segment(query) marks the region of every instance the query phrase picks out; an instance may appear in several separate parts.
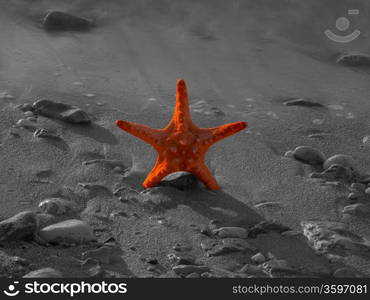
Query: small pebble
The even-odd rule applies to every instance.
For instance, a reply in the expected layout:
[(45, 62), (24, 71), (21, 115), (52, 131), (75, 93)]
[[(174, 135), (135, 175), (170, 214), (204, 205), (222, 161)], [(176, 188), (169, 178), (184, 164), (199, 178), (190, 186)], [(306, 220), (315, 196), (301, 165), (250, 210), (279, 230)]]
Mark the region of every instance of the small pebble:
[(256, 254), (251, 257), (252, 261), (253, 261), (258, 264), (261, 264), (265, 262), (266, 260), (265, 256), (261, 253), (258, 253)]
[(293, 155), (295, 159), (302, 162), (310, 165), (314, 165), (318, 166), (323, 164), (325, 160), (325, 158), (324, 154), (320, 151), (312, 147), (308, 146), (299, 146), (293, 150)]

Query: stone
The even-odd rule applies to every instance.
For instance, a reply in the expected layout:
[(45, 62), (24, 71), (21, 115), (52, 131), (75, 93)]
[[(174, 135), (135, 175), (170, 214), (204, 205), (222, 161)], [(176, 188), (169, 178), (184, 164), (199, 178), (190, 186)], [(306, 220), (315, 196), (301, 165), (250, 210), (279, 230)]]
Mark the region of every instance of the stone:
[(356, 170), (355, 163), (354, 159), (351, 156), (342, 154), (337, 154), (326, 159), (323, 165), (323, 168), (326, 169), (330, 168), (331, 166), (336, 165), (342, 166), (348, 168), (353, 171), (355, 171)]
[(284, 225), (267, 221), (261, 221), (261, 222), (255, 225), (249, 229), (248, 236), (250, 238), (254, 238), (258, 236), (256, 235), (272, 232), (283, 233), (283, 232), (291, 230), (290, 228)]
[(361, 183), (352, 183), (350, 187), (350, 190), (354, 191), (365, 192), (366, 188), (366, 185)]
[(32, 110), (35, 114), (40, 115), (51, 118), (59, 119), (69, 123), (78, 124), (84, 124), (92, 122), (90, 118), (84, 111), (79, 108), (72, 105), (67, 104), (44, 99), (34, 102), (32, 106)]
[(58, 139), (60, 138), (56, 135), (49, 132), (45, 129), (41, 128), (39, 128), (34, 131), (33, 136), (36, 138), (45, 138)]
[(102, 246), (96, 249), (89, 250), (82, 253), (82, 257), (85, 259), (93, 259), (98, 261), (103, 264), (108, 264), (116, 262), (122, 260), (122, 256), (124, 252), (117, 244), (113, 243), (109, 242), (111, 243), (106, 243)]
[(55, 269), (51, 268), (44, 268), (36, 270), (30, 272), (23, 276), (23, 278), (62, 278), (63, 276), (61, 272)]
[(37, 123), (34, 122), (27, 119), (21, 119), (17, 121), (16, 126), (16, 127), (20, 127), (28, 129), (37, 129), (38, 127)]
[(370, 251), (370, 244), (361, 237), (354, 233), (348, 230), (345, 224), (339, 222), (321, 221), (303, 221), (301, 224), (304, 234), (308, 240), (312, 248), (319, 253), (328, 253), (342, 256), (353, 255), (363, 255)]
[(35, 216), (37, 217), (38, 230), (39, 230), (45, 227), (55, 223), (57, 222), (57, 218), (53, 215), (46, 213), (39, 213)]
[(185, 277), (187, 278), (199, 278), (202, 276), (198, 273), (190, 273), (190, 274)]
[(172, 270), (178, 275), (186, 276), (192, 273), (201, 274), (205, 272), (209, 272), (210, 270), (211, 269), (207, 266), (201, 265), (177, 265), (173, 267)]
[(189, 173), (185, 172), (175, 172), (165, 177), (159, 184), (161, 186), (170, 186), (180, 190), (186, 190), (194, 188), (198, 186), (198, 182), (195, 176)]
[(266, 273), (263, 272), (263, 270), (262, 265), (256, 265), (246, 264), (241, 268), (239, 272), (242, 273), (255, 276), (258, 277), (266, 277)]
[(171, 253), (167, 255), (167, 256), (170, 262), (175, 265), (195, 265), (196, 263), (195, 258), (188, 254), (176, 253)]
[(322, 172), (320, 173), (313, 173), (311, 174), (311, 178), (317, 178), (328, 181), (342, 181), (348, 183), (350, 183), (358, 179), (357, 173), (355, 172), (351, 169), (350, 168), (335, 164), (333, 164)]
[(286, 260), (278, 259), (274, 258), (262, 264), (262, 270), (271, 277), (290, 277), (300, 275), (301, 273), (300, 271), (296, 269), (289, 265), (289, 264)]
[(222, 227), (213, 231), (213, 232), (221, 238), (246, 238), (248, 234), (248, 232), (245, 228), (237, 227)]
[(61, 215), (69, 213), (72, 213), (77, 211), (77, 205), (73, 202), (72, 201), (60, 198), (50, 198), (44, 200), (40, 202), (38, 206), (39, 210), (45, 213), (55, 215)]
[(367, 187), (365, 191), (366, 196), (367, 195), (370, 195), (370, 187)]
[(347, 66), (358, 67), (370, 66), (370, 55), (367, 54), (362, 52), (353, 50), (354, 51), (349, 51), (344, 53), (340, 55), (336, 61), (339, 65), (340, 64)]
[(355, 203), (357, 204), (352, 204), (344, 207), (342, 213), (345, 214), (349, 214), (357, 216), (361, 216), (365, 217), (366, 216), (370, 216), (370, 206), (368, 203), (367, 205), (362, 203)]
[(16, 107), (18, 108), (24, 112), (31, 111), (32, 109), (32, 104), (30, 103), (23, 103), (25, 104), (21, 104)]
[(266, 260), (265, 256), (261, 253), (260, 252), (256, 254), (251, 257), (252, 261), (258, 264), (261, 264), (265, 262)]
[(15, 215), (12, 217), (7, 219), (0, 222), (0, 241), (19, 240), (27, 240), (32, 239), (37, 229), (37, 218), (34, 212), (29, 211), (25, 211)]
[(206, 252), (207, 256), (218, 256), (236, 252), (255, 252), (257, 249), (251, 245), (244, 239), (232, 238), (226, 238), (221, 240), (205, 240), (201, 242), (201, 248)]
[(312, 165), (315, 166), (320, 166), (324, 163), (325, 159), (325, 157), (323, 153), (316, 149), (312, 147), (306, 146), (298, 146), (300, 147), (296, 147), (293, 151), (293, 157), (297, 160), (306, 164)]
[(42, 25), (46, 30), (51, 31), (85, 31), (90, 29), (93, 27), (93, 23), (90, 20), (61, 11), (50, 11), (45, 17), (43, 21)]
[(105, 277), (105, 271), (102, 266), (101, 267), (98, 263), (97, 265), (93, 266), (86, 270), (86, 272), (90, 277), (99, 278)]
[(72, 219), (50, 225), (40, 230), (39, 234), (42, 239), (50, 243), (84, 243), (89, 242), (95, 240), (92, 228), (86, 223), (80, 220)]
[(122, 161), (113, 159), (95, 159), (93, 160), (84, 161), (82, 164), (85, 165), (100, 164), (109, 168), (113, 169), (117, 167), (120, 167), (120, 169), (124, 169), (125, 167), (124, 163)]
[(292, 99), (288, 99), (283, 102), (286, 106), (295, 106), (312, 107), (323, 107), (325, 106), (320, 103), (307, 98), (290, 98)]

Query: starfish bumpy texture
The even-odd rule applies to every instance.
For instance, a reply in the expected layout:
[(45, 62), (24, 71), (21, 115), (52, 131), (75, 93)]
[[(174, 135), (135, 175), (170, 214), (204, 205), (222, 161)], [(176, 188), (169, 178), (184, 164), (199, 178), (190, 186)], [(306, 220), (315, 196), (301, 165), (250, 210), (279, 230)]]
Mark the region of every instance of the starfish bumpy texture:
[(192, 122), (189, 109), (189, 103), (186, 85), (183, 80), (178, 80), (176, 88), (176, 104), (172, 120), (168, 124), (164, 129), (157, 129), (134, 123), (120, 120), (116, 120), (116, 125), (123, 130), (141, 139), (152, 146), (157, 151), (158, 155), (155, 165), (143, 183), (143, 188), (155, 187), (163, 178), (172, 173), (180, 171), (185, 171), (191, 173), (204, 183), (207, 188), (214, 190), (220, 189), (220, 187), (205, 164), (205, 155), (207, 151), (213, 144), (246, 128), (247, 122), (236, 122), (212, 128), (199, 128)]

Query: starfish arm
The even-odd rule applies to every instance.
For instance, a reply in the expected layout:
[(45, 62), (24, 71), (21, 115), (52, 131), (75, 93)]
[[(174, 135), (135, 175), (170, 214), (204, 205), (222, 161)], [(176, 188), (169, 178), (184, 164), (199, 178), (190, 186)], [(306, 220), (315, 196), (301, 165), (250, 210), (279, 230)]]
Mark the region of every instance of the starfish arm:
[(156, 186), (162, 179), (172, 172), (168, 166), (164, 163), (157, 160), (156, 164), (146, 178), (142, 185), (145, 189), (148, 188)]
[(202, 164), (197, 167), (191, 170), (191, 173), (195, 176), (201, 181), (202, 181), (205, 186), (209, 189), (214, 190), (218, 190), (221, 188), (220, 187), (215, 179), (205, 164)]
[(207, 129), (209, 130), (211, 135), (208, 141), (209, 146), (221, 140), (238, 132), (246, 128), (247, 128), (248, 124), (247, 122), (235, 122), (213, 128)]
[(155, 148), (159, 147), (158, 146), (158, 141), (162, 138), (162, 134), (160, 129), (156, 129), (143, 125), (125, 121), (120, 120), (116, 120), (116, 125), (123, 130), (141, 139)]
[(175, 125), (175, 128), (180, 131), (188, 130), (189, 124), (192, 124), (190, 112), (189, 108), (189, 104), (187, 88), (185, 83), (182, 79), (177, 82), (176, 89), (176, 104), (173, 116), (172, 121)]

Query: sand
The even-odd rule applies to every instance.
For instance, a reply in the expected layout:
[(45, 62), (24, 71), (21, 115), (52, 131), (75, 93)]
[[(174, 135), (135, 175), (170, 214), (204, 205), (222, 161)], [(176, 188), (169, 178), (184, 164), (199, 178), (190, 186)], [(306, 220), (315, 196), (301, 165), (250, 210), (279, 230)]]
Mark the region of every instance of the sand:
[[(221, 1), (118, 1), (36, 1), (0, 1), (0, 90), (12, 96), (0, 98), (0, 219), (6, 219), (23, 210), (37, 210), (38, 203), (46, 198), (57, 195), (77, 201), (80, 206), (79, 214), (60, 217), (64, 219), (78, 216), (93, 226), (99, 242), (113, 236), (124, 252), (121, 262), (105, 268), (114, 276), (158, 276), (169, 273), (172, 267), (167, 258), (177, 243), (187, 245), (199, 263), (234, 272), (250, 261), (251, 253), (236, 253), (215, 257), (206, 257), (199, 244), (205, 237), (198, 231), (212, 220), (218, 220), (217, 226), (238, 226), (249, 228), (260, 221), (267, 220), (282, 224), (301, 234), (301, 221), (314, 220), (342, 222), (366, 241), (370, 239), (369, 221), (367, 217), (345, 216), (341, 213), (348, 190), (320, 184), (309, 178), (310, 167), (283, 156), (285, 152), (301, 145), (313, 146), (329, 156), (339, 153), (352, 155), (362, 172), (369, 171), (369, 149), (362, 144), (362, 138), (369, 134), (369, 71), (365, 68), (349, 68), (336, 64), (336, 58), (341, 52), (354, 49), (367, 52), (368, 18), (361, 16), (353, 26), (363, 28), (363, 34), (355, 41), (347, 45), (337, 45), (326, 38), (322, 31), (335, 25), (335, 19), (344, 12), (348, 1), (305, 1)], [(155, 152), (150, 146), (118, 129), (113, 122), (120, 119), (160, 128), (167, 124), (173, 112), (176, 79), (185, 79), (188, 86), (193, 120), (199, 127), (211, 127), (234, 121), (248, 121), (249, 128), (213, 146), (207, 156), (207, 163), (223, 190), (215, 192), (199, 188), (183, 191), (163, 187), (150, 192), (169, 202), (158, 210), (147, 209), (138, 204), (121, 203), (112, 193), (119, 187), (128, 187), (140, 193), (142, 181), (155, 162)], [(341, 266), (353, 268), (365, 276), (370, 276), (370, 258), (349, 252), (333, 260), (329, 257), (316, 254), (305, 238), (268, 233), (250, 241), (264, 254), (287, 260), (307, 276), (333, 276), (333, 272)], [(11, 127), (25, 115), (15, 106), (35, 101), (41, 98), (72, 104), (84, 109), (93, 119), (92, 125), (74, 125), (39, 116), (37, 125), (61, 136), (60, 142), (34, 138), (31, 130)], [(88, 276), (80, 265), (81, 253), (97, 245), (86, 245), (67, 247), (17, 242), (4, 244), (2, 251), (29, 259), (35, 268), (54, 267), (67, 276)], [(46, 32), (40, 25), (43, 16), (50, 10), (62, 10), (95, 20), (96, 26), (88, 32)], [(292, 97), (310, 98), (325, 105), (327, 109), (285, 106), (282, 101)], [(82, 165), (91, 159), (113, 159), (121, 161), (126, 170), (117, 173), (103, 164)], [(154, 256), (162, 267), (151, 272), (145, 260)], [(88, 193), (78, 183), (100, 184)], [(50, 176), (39, 178), (36, 173), (50, 169)], [(326, 133), (322, 138), (309, 138), (309, 133)], [(114, 211), (123, 211), (127, 217), (111, 217)], [(358, 1), (358, 8), (366, 11), (364, 1)], [(266, 202), (270, 204), (258, 208), (254, 206)]]

